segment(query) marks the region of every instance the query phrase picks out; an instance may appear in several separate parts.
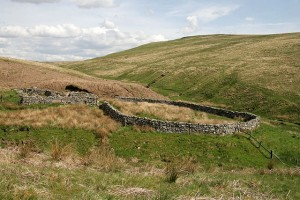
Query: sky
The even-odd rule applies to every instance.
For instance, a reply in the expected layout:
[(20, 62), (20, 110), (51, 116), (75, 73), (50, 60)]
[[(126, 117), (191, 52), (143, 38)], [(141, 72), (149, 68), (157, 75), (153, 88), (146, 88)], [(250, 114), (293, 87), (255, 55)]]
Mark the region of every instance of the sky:
[(170, 40), (193, 35), (222, 34), (271, 34), (293, 32), (300, 32), (300, 0), (0, 0), (0, 56), (40, 61), (61, 61), (82, 60), (101, 56), (135, 47), (146, 43)]

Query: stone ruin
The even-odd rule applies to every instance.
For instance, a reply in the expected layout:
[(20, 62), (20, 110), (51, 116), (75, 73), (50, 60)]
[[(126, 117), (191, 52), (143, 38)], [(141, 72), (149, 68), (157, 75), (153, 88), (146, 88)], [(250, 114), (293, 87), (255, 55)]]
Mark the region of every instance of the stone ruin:
[(159, 103), (178, 106), (181, 107), (186, 107), (195, 110), (226, 117), (231, 118), (239, 118), (243, 119), (243, 122), (230, 123), (226, 124), (196, 124), (184, 122), (165, 121), (134, 116), (127, 115), (122, 113), (116, 109), (107, 102), (105, 102), (99, 106), (105, 113), (115, 120), (123, 124), (124, 126), (129, 125), (134, 125), (151, 127), (158, 132), (173, 133), (185, 133), (189, 134), (196, 133), (202, 133), (218, 135), (226, 135), (246, 131), (250, 131), (256, 129), (260, 124), (260, 117), (250, 113), (232, 111), (218, 108), (191, 103), (178, 101), (161, 100), (151, 99), (138, 98), (118, 97), (119, 100), (133, 102), (138, 102)]
[(31, 88), (17, 90), (17, 91), (21, 98), (21, 104), (27, 105), (36, 104), (49, 104), (53, 103), (66, 104), (78, 104), (97, 105), (104, 113), (125, 126), (129, 125), (146, 126), (151, 127), (158, 132), (173, 133), (185, 133), (189, 134), (198, 133), (202, 133), (218, 135), (224, 135), (253, 130), (257, 128), (260, 124), (260, 117), (250, 113), (232, 111), (218, 108), (191, 103), (178, 101), (160, 100), (153, 99), (135, 98), (117, 97), (118, 100), (133, 102), (139, 102), (160, 103), (190, 108), (197, 111), (205, 112), (230, 118), (240, 118), (244, 121), (235, 123), (221, 124), (196, 124), (184, 122), (165, 121), (134, 116), (125, 115), (106, 102), (99, 105), (98, 98), (96, 95), (88, 92), (82, 91), (57, 92), (45, 89)]
[(29, 88), (25, 88), (23, 89), (17, 90), (17, 92), (21, 98), (21, 102), (20, 103), (25, 105), (38, 104), (49, 104), (53, 103), (64, 104), (81, 104), (94, 105), (98, 105), (98, 96), (94, 94), (85, 92), (69, 91), (71, 92), (60, 92), (52, 91), (47, 89)]

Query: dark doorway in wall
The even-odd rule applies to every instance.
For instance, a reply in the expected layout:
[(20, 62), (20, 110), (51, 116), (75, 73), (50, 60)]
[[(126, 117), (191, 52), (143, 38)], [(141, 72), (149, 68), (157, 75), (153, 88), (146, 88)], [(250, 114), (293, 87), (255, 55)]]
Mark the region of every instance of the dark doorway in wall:
[(66, 90), (71, 91), (77, 92), (81, 92), (92, 93), (88, 91), (89, 90), (83, 89), (75, 85), (67, 85), (65, 88)]

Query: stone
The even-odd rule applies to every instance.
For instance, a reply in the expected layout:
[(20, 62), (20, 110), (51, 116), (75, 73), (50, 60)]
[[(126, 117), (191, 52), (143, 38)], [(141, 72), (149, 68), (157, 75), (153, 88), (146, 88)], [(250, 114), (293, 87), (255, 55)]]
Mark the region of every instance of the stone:
[(235, 133), (243, 131), (253, 130), (260, 125), (260, 117), (250, 113), (238, 112), (232, 111), (206, 106), (186, 102), (174, 101), (160, 100), (139, 98), (117, 97), (120, 100), (132, 102), (138, 102), (161, 103), (185, 107), (187, 107), (195, 110), (232, 118), (239, 117), (245, 120), (242, 122), (233, 123), (225, 124), (219, 124), (215, 125), (211, 124), (196, 124), (181, 122), (176, 122), (164, 121), (134, 116), (129, 116), (122, 113), (116, 109), (107, 102), (105, 102), (98, 107), (103, 110), (104, 113), (125, 126), (127, 125), (131, 125), (148, 126), (154, 128), (157, 132), (178, 133), (200, 133), (220, 135), (226, 135)]

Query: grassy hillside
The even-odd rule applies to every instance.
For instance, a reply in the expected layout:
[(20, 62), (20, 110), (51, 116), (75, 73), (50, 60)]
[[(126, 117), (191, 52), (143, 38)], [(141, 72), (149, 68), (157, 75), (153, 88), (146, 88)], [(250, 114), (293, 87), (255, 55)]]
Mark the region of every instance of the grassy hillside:
[(161, 98), (161, 96), (154, 92), (152, 90), (136, 84), (127, 83), (118, 81), (106, 80), (89, 76), (83, 73), (74, 70), (64, 69), (50, 64), (14, 59), (0, 57), (0, 89), (22, 88), (27, 87), (33, 87), (46, 88), (60, 91), (65, 90), (66, 85), (76, 85), (82, 88), (88, 88), (89, 91), (101, 96), (109, 96), (109, 97), (117, 95), (132, 96), (141, 96), (151, 98)]
[[(148, 129), (139, 127), (121, 127), (96, 107), (80, 105), (18, 105), (19, 99), (15, 91), (0, 91), (2, 98), (0, 102), (0, 199), (126, 199), (130, 200), (143, 199), (211, 199), (299, 199), (300, 170), (299, 165), (300, 127), (294, 124), (273, 121), (264, 119), (261, 127), (252, 133), (257, 138), (263, 141), (263, 145), (275, 152), (285, 164), (283, 164), (276, 159), (272, 160), (261, 148), (257, 148), (251, 142), (246, 134), (238, 134), (221, 137), (210, 135), (167, 134), (154, 132)], [(129, 105), (123, 105), (127, 110)]]
[(198, 102), (210, 102), (216, 104), (221, 104), (232, 109), (253, 112), (263, 116), (292, 121), (299, 122), (300, 116), (300, 32), (290, 34), (268, 35), (217, 35), (188, 37), (172, 41), (148, 44), (129, 50), (99, 58), (78, 62), (58, 63), (59, 66), (79, 71), (94, 76), (120, 80), (127, 80), (141, 83), (168, 97)]

